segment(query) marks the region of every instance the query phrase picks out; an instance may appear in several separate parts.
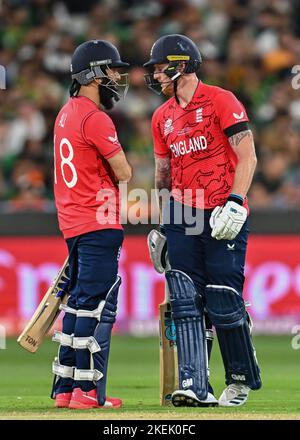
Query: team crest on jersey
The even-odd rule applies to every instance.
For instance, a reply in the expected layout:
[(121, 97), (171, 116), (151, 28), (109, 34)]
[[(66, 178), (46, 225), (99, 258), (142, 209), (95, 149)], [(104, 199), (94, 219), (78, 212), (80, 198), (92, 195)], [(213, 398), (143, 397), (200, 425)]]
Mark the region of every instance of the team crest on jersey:
[(203, 108), (200, 108), (196, 109), (196, 123), (202, 122), (203, 120)]
[(164, 134), (165, 136), (169, 134), (174, 131), (173, 123), (172, 119), (167, 119), (164, 126)]

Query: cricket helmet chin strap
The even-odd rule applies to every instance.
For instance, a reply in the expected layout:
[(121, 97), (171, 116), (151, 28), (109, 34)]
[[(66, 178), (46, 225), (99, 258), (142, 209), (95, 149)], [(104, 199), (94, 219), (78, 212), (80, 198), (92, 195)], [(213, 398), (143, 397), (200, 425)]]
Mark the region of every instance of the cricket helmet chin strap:
[[(174, 89), (176, 100), (177, 98), (176, 93), (178, 80), (183, 75), (197, 72), (202, 61), (202, 57), (198, 48), (194, 42), (186, 36), (178, 34), (174, 34), (170, 35), (164, 36), (157, 40), (152, 47), (150, 55), (150, 60), (144, 64), (144, 67), (152, 67), (156, 64), (169, 64), (163, 72), (167, 75), (174, 84)], [(154, 73), (144, 75), (147, 86), (157, 94), (162, 94), (161, 83), (154, 79)], [(182, 63), (184, 63), (184, 69), (181, 68)]]

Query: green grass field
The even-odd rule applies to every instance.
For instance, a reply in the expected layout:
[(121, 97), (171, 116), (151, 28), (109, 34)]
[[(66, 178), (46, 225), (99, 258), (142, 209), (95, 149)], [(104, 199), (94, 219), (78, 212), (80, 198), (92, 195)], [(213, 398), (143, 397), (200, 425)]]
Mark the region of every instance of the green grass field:
[[(0, 350), (0, 419), (125, 419), (132, 420), (145, 419), (149, 420), (156, 419), (168, 420), (173, 419), (300, 419), (300, 350), (293, 350), (291, 346), (291, 337), (255, 337), (255, 343), (262, 372), (263, 387), (260, 391), (252, 392), (246, 405), (240, 408), (229, 409), (221, 408), (163, 408), (159, 406), (159, 373), (158, 342), (156, 338), (139, 339), (131, 337), (114, 336), (112, 343), (108, 389), (108, 395), (124, 398), (124, 408), (117, 410), (100, 410), (82, 411), (63, 409), (59, 410), (55, 409), (49, 395), (52, 382), (51, 363), (57, 351), (57, 345), (48, 339), (36, 354), (29, 353), (20, 348), (14, 340), (8, 340), (6, 350)], [(224, 386), (224, 374), (216, 342), (211, 365), (211, 381), (218, 397)]]

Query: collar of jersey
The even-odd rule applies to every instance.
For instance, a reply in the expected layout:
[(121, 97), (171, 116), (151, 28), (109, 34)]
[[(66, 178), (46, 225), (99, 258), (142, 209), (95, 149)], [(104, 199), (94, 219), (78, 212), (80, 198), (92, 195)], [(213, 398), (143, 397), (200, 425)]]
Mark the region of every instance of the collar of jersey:
[(173, 98), (175, 102), (175, 105), (179, 107), (182, 111), (186, 111), (195, 108), (193, 107), (198, 108), (199, 104), (198, 101), (197, 97), (198, 98), (200, 94), (200, 90), (202, 85), (203, 84), (201, 80), (198, 80), (198, 84), (196, 88), (193, 96), (191, 100), (184, 109), (176, 101), (175, 97)]
[(76, 96), (73, 98), (79, 99), (83, 99), (95, 106), (98, 110), (99, 108), (95, 102), (89, 98), (85, 96), (81, 95), (80, 96)]

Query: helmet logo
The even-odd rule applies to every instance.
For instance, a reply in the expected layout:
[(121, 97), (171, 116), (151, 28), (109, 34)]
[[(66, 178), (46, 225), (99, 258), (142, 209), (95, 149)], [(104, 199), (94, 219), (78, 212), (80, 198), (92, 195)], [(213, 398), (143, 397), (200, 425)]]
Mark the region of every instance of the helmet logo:
[(168, 61), (186, 61), (190, 60), (190, 56), (188, 55), (169, 55), (166, 57)]
[(105, 59), (107, 60), (94, 61), (90, 62), (90, 67), (93, 67), (106, 64), (111, 64), (112, 62), (112, 60), (110, 59)]

